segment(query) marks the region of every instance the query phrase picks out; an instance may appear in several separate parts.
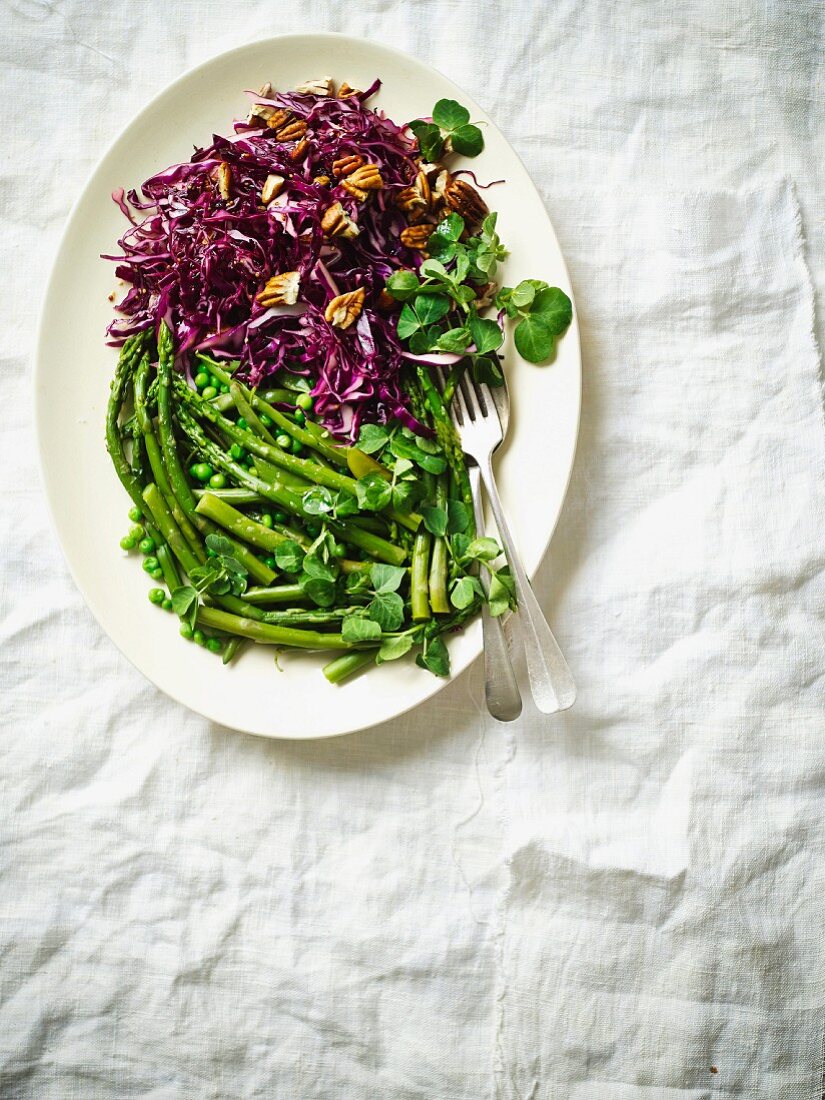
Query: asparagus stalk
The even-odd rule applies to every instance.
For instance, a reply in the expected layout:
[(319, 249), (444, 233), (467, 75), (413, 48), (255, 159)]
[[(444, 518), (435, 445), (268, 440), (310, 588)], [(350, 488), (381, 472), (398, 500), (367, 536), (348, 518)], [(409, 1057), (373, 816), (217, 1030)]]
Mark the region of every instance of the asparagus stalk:
[(296, 584), (282, 584), (277, 586), (264, 588), (248, 588), (244, 594), (244, 600), (248, 603), (254, 605), (283, 604), (291, 604), (305, 601), (307, 598), (300, 585)]
[(150, 483), (143, 489), (143, 498), (165, 540), (185, 571), (189, 573), (200, 564), (184, 537), (173, 516), (158, 486), (154, 483)]
[(236, 615), (214, 608), (199, 606), (197, 614), (197, 621), (200, 626), (247, 638), (262, 644), (274, 645), (313, 650), (335, 649), (346, 650), (355, 648), (355, 644), (344, 640), (340, 633), (326, 633), (276, 625)]
[(226, 665), (230, 664), (245, 643), (243, 639), (238, 636), (233, 636), (228, 639), (224, 647), (222, 658), (222, 663)]
[(337, 684), (350, 677), (375, 661), (375, 653), (370, 651), (355, 651), (335, 658), (323, 667), (322, 671), (327, 680), (332, 684)]
[(417, 534), (413, 549), (411, 565), (410, 600), (412, 618), (415, 623), (427, 620), (431, 617), (430, 605), (428, 591), (428, 579), (431, 538), (429, 531), (423, 530)]
[(247, 504), (263, 505), (269, 503), (257, 493), (241, 488), (231, 488), (215, 489), (202, 487), (193, 489), (195, 497), (199, 499), (208, 493), (220, 499), (236, 505)]
[[(431, 556), (428, 582), (429, 592), (429, 599), (432, 611), (436, 614), (448, 614), (452, 609), (448, 599), (447, 588), (448, 549), (445, 537), (439, 537), (434, 539)], [(444, 477), (439, 477), (436, 483), (435, 496), (435, 504), (446, 510), (447, 502), (447, 491)]]
[(156, 555), (163, 574), (164, 580), (170, 593), (181, 585), (181, 579), (173, 556), (169, 548), (165, 543), (161, 543), (156, 550)]
[(208, 492), (197, 501), (196, 512), (207, 517), (244, 542), (268, 551), (272, 551), (285, 542), (289, 541), (289, 536), (267, 527), (239, 511), (227, 502)]

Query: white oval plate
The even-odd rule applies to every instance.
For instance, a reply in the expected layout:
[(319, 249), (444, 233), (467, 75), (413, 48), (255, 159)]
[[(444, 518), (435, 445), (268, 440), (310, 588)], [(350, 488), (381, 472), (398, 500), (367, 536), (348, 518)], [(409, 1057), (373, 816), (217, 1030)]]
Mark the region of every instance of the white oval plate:
[[(152, 608), (147, 601), (148, 579), (136, 560), (127, 560), (117, 545), (128, 526), (129, 501), (115, 475), (104, 446), (104, 414), (116, 353), (104, 345), (104, 330), (112, 315), (113, 266), (99, 255), (113, 252), (124, 227), (122, 215), (109, 196), (114, 188), (135, 186), (164, 166), (187, 159), (193, 146), (207, 144), (213, 133), (229, 133), (232, 120), (248, 109), (243, 91), (269, 81), (284, 89), (312, 76), (328, 74), (362, 88), (379, 75), (384, 85), (375, 101), (397, 122), (425, 115), (441, 97), (459, 99), (485, 127), (485, 151), (471, 163), (480, 180), (506, 179), (485, 195), (498, 212), (501, 237), (511, 253), (501, 275), (509, 286), (526, 277), (541, 278), (572, 293), (562, 255), (541, 199), (515, 152), (482, 109), (448, 79), (424, 64), (392, 48), (335, 34), (285, 36), (233, 49), (188, 72), (157, 96), (126, 128), (96, 168), (71, 213), (49, 282), (40, 323), (35, 370), (37, 432), (44, 483), (55, 526), (75, 581), (96, 618), (125, 656), (168, 695), (216, 722), (260, 736), (302, 739), (344, 734), (396, 717), (438, 692), (445, 684), (407, 659), (377, 668), (336, 688), (321, 676), (321, 655), (286, 653), (275, 667), (271, 648), (249, 647), (232, 667), (177, 636), (177, 620)], [(500, 487), (528, 572), (534, 573), (548, 544), (562, 506), (572, 466), (579, 421), (581, 372), (578, 328), (575, 316), (552, 365), (534, 366), (522, 361), (509, 343), (505, 354), (514, 411), (508, 441), (499, 463)], [(449, 640), (454, 678), (480, 654), (481, 633), (479, 622)], [(66, 403), (66, 365), (71, 370), (72, 400)]]

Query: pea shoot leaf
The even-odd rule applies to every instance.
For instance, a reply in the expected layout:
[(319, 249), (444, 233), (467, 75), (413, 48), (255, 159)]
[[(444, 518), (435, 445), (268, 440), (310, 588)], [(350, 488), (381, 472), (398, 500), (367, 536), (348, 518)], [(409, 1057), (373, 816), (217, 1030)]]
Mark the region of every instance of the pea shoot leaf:
[(426, 638), (421, 652), (416, 656), (416, 662), (419, 666), (428, 670), (439, 676), (445, 676), (449, 675), (450, 666), (449, 653), (443, 640), (439, 637)]
[(393, 637), (384, 639), (378, 651), (376, 661), (380, 663), (396, 660), (403, 656), (409, 651), (413, 643), (412, 635), (405, 633)]
[(334, 581), (336, 575), (334, 568), (320, 557), (314, 552), (309, 552), (304, 556), (302, 564), (304, 575), (310, 578), (323, 580)]
[(551, 354), (555, 345), (555, 335), (547, 325), (540, 318), (529, 315), (522, 319), (516, 327), (514, 333), (514, 341), (517, 349), (524, 359), (533, 363), (539, 363), (547, 359)]
[(524, 280), (515, 287), (510, 293), (510, 299), (514, 306), (521, 308), (529, 307), (534, 300), (536, 293), (536, 287), (530, 280)]
[(404, 580), (407, 571), (403, 568), (381, 563), (375, 563), (370, 570), (370, 578), (374, 589), (377, 594), (383, 594), (396, 591)]
[(451, 134), (451, 142), (453, 150), (460, 155), (471, 157), (476, 157), (483, 149), (485, 143), (480, 128), (474, 124), (462, 125)]
[(379, 624), (373, 620), (360, 615), (346, 617), (342, 624), (342, 636), (345, 641), (354, 643), (371, 641), (379, 639), (382, 632)]
[(435, 105), (432, 112), (433, 122), (446, 131), (451, 132), (469, 122), (470, 116), (469, 111), (456, 101), (448, 99), (441, 99)]
[(567, 294), (557, 287), (545, 287), (536, 293), (531, 306), (531, 317), (535, 320), (540, 320), (553, 336), (559, 335), (565, 331), (571, 322), (572, 318), (572, 303)]
[(397, 332), (400, 339), (407, 339), (421, 327), (419, 319), (412, 307), (409, 303), (405, 303), (398, 318), (397, 325)]
[(332, 607), (336, 600), (336, 586), (334, 581), (324, 578), (303, 573), (299, 581), (302, 589), (310, 599), (320, 607)]
[(401, 627), (404, 617), (404, 603), (400, 595), (396, 592), (378, 592), (367, 606), (367, 613), (380, 627), (383, 632), (392, 632), (397, 630)]
[(502, 551), (496, 540), (488, 537), (480, 537), (471, 541), (467, 547), (466, 552), (467, 557), (475, 560), (484, 561), (489, 561), (493, 560), (500, 555)]
[(466, 575), (457, 579), (450, 590), (450, 601), (455, 608), (463, 610), (469, 607), (478, 596), (483, 596), (483, 591), (477, 579)]
[(277, 546), (274, 552), (274, 557), (278, 568), (284, 572), (291, 573), (300, 573), (305, 554), (302, 548), (295, 540), (287, 540)]
[(448, 517), (446, 509), (437, 506), (429, 505), (423, 505), (420, 509), (424, 524), (427, 530), (436, 537), (442, 537), (447, 533)]
[(418, 119), (410, 122), (409, 127), (413, 132), (418, 140), (420, 152), (425, 161), (432, 162), (438, 161), (443, 151), (444, 142), (439, 125)]
[(333, 504), (333, 514), (335, 518), (344, 518), (357, 513), (358, 509), (356, 498), (344, 490), (339, 490), (335, 496)]
[(447, 501), (448, 523), (447, 527), (448, 533), (453, 534), (466, 531), (469, 526), (472, 514), (470, 508), (462, 501), (451, 499)]
[(356, 495), (359, 508), (369, 511), (379, 511), (387, 506), (392, 498), (392, 486), (382, 475), (376, 472), (371, 472), (356, 481)]
[(361, 426), (357, 445), (360, 450), (367, 454), (374, 454), (380, 451), (386, 444), (389, 438), (389, 434), (386, 428), (380, 425), (372, 424), (365, 424)]
[(483, 354), (497, 349), (503, 343), (503, 335), (499, 326), (494, 320), (480, 318), (474, 310), (470, 313), (469, 322), (469, 330), (478, 353)]
[(211, 533), (206, 536), (206, 545), (208, 549), (213, 551), (216, 556), (231, 555), (234, 550), (234, 546), (226, 537), (216, 533)]
[(192, 587), (187, 585), (176, 587), (171, 593), (172, 607), (176, 614), (194, 630), (199, 602), (197, 591)]
[(450, 308), (450, 299), (445, 295), (419, 295), (414, 299), (414, 310), (420, 325), (424, 326), (432, 324), (446, 315)]
[(461, 354), (466, 348), (471, 340), (470, 333), (466, 327), (460, 327), (451, 329), (441, 334), (436, 342), (438, 349), (447, 352)]
[(392, 296), (398, 300), (403, 301), (414, 296), (420, 285), (419, 279), (415, 273), (409, 270), (403, 269), (393, 273), (387, 281), (386, 288)]
[(392, 485), (392, 504), (394, 508), (403, 513), (408, 514), (411, 510), (421, 490), (415, 481), (402, 481)]
[(491, 573), (489, 586), (488, 601), (490, 613), (494, 618), (500, 616), (512, 606), (514, 601), (514, 588), (511, 576), (501, 571)]
[(475, 381), (480, 384), (484, 383), (495, 388), (504, 384), (504, 378), (499, 359), (495, 353), (481, 356), (474, 356), (472, 362), (472, 375)]

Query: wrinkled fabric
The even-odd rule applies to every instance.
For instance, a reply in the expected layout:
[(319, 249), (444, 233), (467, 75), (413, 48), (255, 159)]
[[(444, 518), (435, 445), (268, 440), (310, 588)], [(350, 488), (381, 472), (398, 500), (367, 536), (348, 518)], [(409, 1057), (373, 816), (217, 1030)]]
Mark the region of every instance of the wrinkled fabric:
[[(723, 2), (504, 4), (382, 0), (234, 5), (11, 1), (0, 10), (4, 135), (0, 175), (2, 482), (0, 500), (0, 1097), (53, 1100), (147, 1097), (426, 1098), (430, 1100), (701, 1100), (713, 1096), (820, 1100), (825, 1012), (823, 937), (823, 423), (818, 335), (823, 336), (823, 4), (757, 5)], [(536, 587), (580, 686), (575, 710), (551, 719), (526, 710), (510, 728), (486, 716), (479, 666), (411, 714), (349, 738), (301, 744), (262, 741), (211, 725), (163, 697), (113, 649), (75, 591), (49, 523), (36, 472), (29, 374), (38, 304), (68, 207), (103, 149), (140, 106), (180, 72), (222, 49), (277, 32), (339, 29), (403, 47), (451, 75), (492, 112), (540, 185), (570, 268), (581, 326), (584, 388), (580, 443), (570, 493)], [(75, 364), (66, 334), (66, 408)]]

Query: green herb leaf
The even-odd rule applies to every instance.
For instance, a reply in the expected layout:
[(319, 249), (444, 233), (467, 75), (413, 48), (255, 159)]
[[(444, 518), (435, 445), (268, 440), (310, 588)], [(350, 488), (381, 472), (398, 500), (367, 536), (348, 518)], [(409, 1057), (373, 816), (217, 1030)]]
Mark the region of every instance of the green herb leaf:
[(439, 350), (459, 354), (463, 352), (471, 341), (469, 330), (465, 327), (451, 329), (440, 335), (437, 341), (437, 346)]
[(510, 299), (514, 305), (520, 308), (524, 308), (530, 305), (535, 297), (536, 293), (536, 287), (528, 280), (524, 280), (513, 289), (510, 295)]
[(420, 490), (416, 482), (412, 481), (402, 481), (396, 483), (392, 488), (392, 504), (395, 509), (403, 513), (408, 514), (412, 509), (415, 502), (418, 497)]
[(344, 641), (355, 643), (377, 640), (382, 635), (381, 627), (374, 620), (359, 615), (346, 617), (342, 624), (341, 634)]
[(437, 506), (427, 505), (423, 505), (420, 509), (424, 524), (427, 530), (436, 537), (442, 537), (447, 533), (448, 517), (446, 509)]
[(536, 292), (531, 308), (531, 318), (540, 321), (554, 337), (564, 332), (572, 321), (572, 303), (569, 297), (558, 287), (547, 287)]
[(361, 426), (357, 445), (358, 449), (367, 454), (374, 454), (380, 451), (388, 441), (389, 437), (389, 433), (385, 427), (374, 424), (365, 424)]
[(413, 643), (412, 635), (405, 633), (385, 639), (378, 651), (376, 659), (377, 663), (381, 663), (396, 660), (408, 653)]
[(302, 565), (304, 574), (313, 578), (334, 581), (335, 577), (335, 571), (332, 566), (323, 560), (316, 551), (310, 551), (304, 557)]
[(323, 577), (314, 576), (304, 573), (301, 577), (299, 582), (302, 589), (315, 604), (321, 607), (332, 607), (336, 601), (336, 585), (333, 581)]
[(464, 576), (457, 579), (450, 592), (450, 601), (456, 609), (463, 610), (470, 606), (479, 595), (484, 595), (479, 583), (474, 577)]
[(503, 343), (503, 335), (499, 326), (494, 320), (480, 318), (473, 310), (469, 318), (469, 329), (478, 353), (483, 354), (497, 349)]
[(419, 279), (413, 271), (402, 269), (393, 273), (386, 282), (386, 288), (393, 297), (400, 301), (404, 301), (414, 296), (420, 285)]
[(231, 541), (224, 536), (216, 533), (211, 533), (207, 535), (205, 540), (207, 548), (213, 551), (217, 556), (230, 555), (234, 552), (234, 547)]
[[(434, 232), (428, 239), (427, 249), (434, 262), (440, 262), (447, 263), (453, 259), (456, 255), (458, 247), (453, 241)], [(438, 277), (432, 275), (428, 277)]]
[(472, 513), (470, 508), (462, 501), (451, 499), (447, 501), (448, 520), (447, 529), (449, 534), (453, 534), (466, 531), (470, 524)]
[(494, 559), (500, 555), (502, 551), (495, 539), (487, 537), (480, 537), (471, 541), (468, 546), (466, 552), (466, 556), (475, 560), (485, 561), (489, 561)]
[(451, 132), (469, 122), (470, 116), (469, 111), (457, 102), (449, 99), (441, 99), (435, 105), (432, 112), (433, 122), (442, 129)]
[(356, 494), (358, 505), (361, 509), (371, 511), (379, 511), (389, 505), (392, 495), (392, 488), (389, 482), (377, 472), (370, 472), (356, 482)]
[(498, 356), (494, 354), (487, 355), (474, 357), (472, 361), (472, 375), (475, 381), (480, 384), (484, 383), (495, 388), (504, 384), (504, 378)]
[(457, 212), (452, 212), (439, 222), (434, 231), (435, 234), (445, 238), (453, 242), (458, 242), (465, 229), (465, 221)]
[(198, 593), (192, 586), (177, 586), (171, 593), (172, 606), (174, 611), (182, 620), (187, 622), (194, 630), (199, 603)]
[(536, 317), (531, 314), (522, 319), (514, 330), (514, 341), (517, 349), (524, 359), (533, 363), (539, 363), (551, 356), (555, 343), (555, 336), (540, 317)]
[(406, 572), (404, 568), (382, 563), (375, 563), (370, 570), (370, 578), (374, 589), (377, 594), (382, 594), (396, 591), (400, 586), (406, 576)]
[(367, 615), (378, 624), (384, 633), (397, 631), (401, 626), (404, 618), (404, 603), (400, 595), (396, 592), (382, 592), (376, 594), (367, 607)]
[[(414, 310), (421, 325), (429, 325), (439, 320), (449, 312), (450, 306), (450, 299), (445, 295), (417, 295), (414, 301)], [(402, 335), (400, 328), (399, 323), (399, 335)]]
[(407, 339), (420, 328), (420, 323), (418, 318), (412, 307), (409, 303), (405, 303), (398, 318), (397, 327), (397, 332), (400, 339)]
[(514, 595), (511, 577), (500, 571), (491, 573), (489, 585), (488, 602), (490, 613), (493, 617), (497, 617), (505, 613), (513, 602)]
[(425, 639), (422, 652), (417, 655), (416, 662), (420, 667), (427, 669), (436, 675), (445, 676), (449, 675), (450, 666), (449, 653), (443, 640), (439, 637)]
[(358, 513), (358, 505), (355, 497), (344, 490), (339, 490), (334, 499), (333, 510), (333, 515), (337, 518), (344, 518)]
[(301, 546), (295, 540), (287, 540), (277, 546), (273, 554), (278, 568), (286, 573), (300, 573), (305, 554)]
[(439, 126), (433, 123), (427, 123), (422, 120), (414, 120), (408, 124), (417, 138), (421, 154), (425, 161), (432, 162), (438, 161), (443, 151), (444, 143)]
[(453, 150), (461, 156), (474, 157), (483, 151), (484, 143), (482, 132), (476, 125), (468, 124), (459, 127), (451, 133), (451, 142)]

